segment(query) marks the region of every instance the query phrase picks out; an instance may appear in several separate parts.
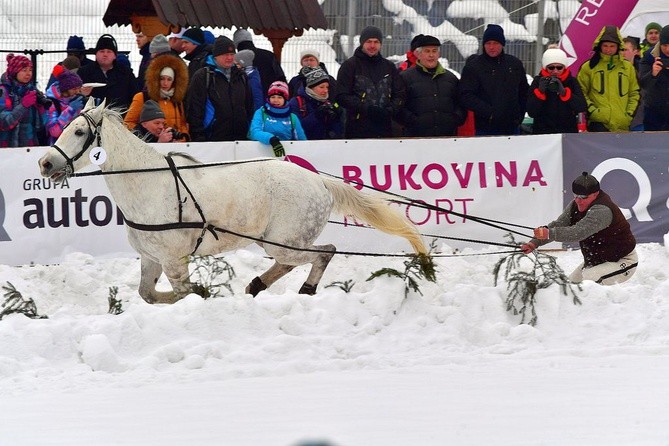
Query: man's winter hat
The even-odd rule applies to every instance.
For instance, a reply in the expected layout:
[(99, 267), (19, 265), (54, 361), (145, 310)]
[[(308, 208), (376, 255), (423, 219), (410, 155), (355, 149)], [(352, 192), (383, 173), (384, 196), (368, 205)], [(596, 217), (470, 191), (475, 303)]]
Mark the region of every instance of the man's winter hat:
[(660, 38), (659, 42), (661, 45), (665, 44), (669, 44), (669, 25), (663, 27), (660, 33)]
[(33, 65), (31, 61), (28, 57), (21, 55), (15, 55), (11, 53), (6, 56), (7, 63), (7, 67), (6, 72), (9, 78), (15, 79), (17, 74), (22, 70), (27, 67), (32, 67)]
[(647, 24), (645, 28), (645, 34), (643, 35), (647, 35), (650, 30), (653, 29), (659, 31), (657, 32), (661, 32), (662, 28), (660, 24), (656, 22), (651, 22)]
[(213, 44), (212, 50), (212, 54), (214, 57), (225, 54), (233, 53), (237, 52), (236, 51), (235, 45), (232, 40), (225, 36), (218, 36), (215, 40)]
[(149, 46), (149, 51), (151, 55), (156, 55), (172, 51), (166, 36), (162, 34), (157, 34), (152, 40)]
[(82, 52), (86, 50), (83, 40), (83, 38), (79, 36), (73, 35), (68, 38), (66, 52)]
[(632, 43), (633, 47), (638, 50), (639, 49), (641, 44), (641, 40), (639, 37), (631, 36), (627, 36), (623, 39), (623, 43), (627, 43), (628, 42)]
[(306, 57), (312, 56), (313, 57), (320, 61), (320, 52), (314, 49), (306, 49), (300, 53), (300, 61), (301, 61)]
[(187, 29), (188, 28), (182, 27), (179, 32), (175, 33), (175, 32), (170, 33), (167, 37), (167, 39), (176, 38), (182, 38), (183, 35)]
[(142, 122), (150, 121), (155, 119), (166, 118), (164, 113), (157, 102), (153, 100), (147, 100), (144, 104), (141, 111), (139, 121)]
[(318, 68), (313, 68), (305, 74), (305, 81), (306, 87), (312, 88), (322, 83), (326, 82), (330, 82), (329, 76), (322, 68), (316, 67)]
[(496, 24), (489, 24), (485, 30), (483, 35), (482, 42), (484, 44), (489, 41), (494, 41), (499, 42), (503, 47), (507, 43), (504, 35), (504, 31), (502, 27)]
[(204, 43), (207, 44), (212, 45), (214, 42), (216, 38), (212, 32), (208, 30), (203, 30), (204, 39)]
[(566, 53), (562, 50), (558, 48), (550, 48), (545, 51), (542, 57), (542, 67), (545, 68), (552, 64), (559, 64), (565, 67), (568, 66), (568, 61)]
[(118, 50), (117, 42), (113, 36), (109, 34), (103, 34), (98, 40), (96, 44), (95, 50), (96, 52), (101, 50), (106, 49), (110, 50), (117, 54)]
[(412, 40), (412, 45), (416, 45), (415, 46), (414, 50), (420, 47), (429, 46), (441, 46), (441, 42), (435, 36), (427, 35), (420, 34)]
[(205, 39), (203, 31), (199, 28), (189, 28), (183, 33), (181, 38), (195, 45), (199, 46), (204, 44)]
[(248, 66), (253, 66), (253, 63), (255, 55), (253, 51), (246, 49), (242, 50), (235, 54), (235, 62), (239, 64), (243, 68), (250, 67)]
[(78, 88), (82, 86), (82, 79), (75, 73), (71, 71), (66, 70), (55, 79), (59, 82), (59, 88), (61, 93), (71, 89)]
[(235, 45), (236, 46), (237, 46), (242, 42), (249, 41), (253, 41), (251, 33), (248, 30), (241, 28), (235, 31), (233, 35), (233, 41)]
[(572, 184), (572, 192), (577, 195), (589, 195), (595, 192), (600, 191), (600, 185), (598, 181), (595, 177), (591, 175), (587, 172), (583, 172), (580, 176), (575, 179)]
[(368, 26), (363, 29), (360, 35), (360, 39), (359, 40), (361, 45), (370, 39), (377, 39), (382, 42), (383, 38), (382, 33), (380, 29), (374, 26)]
[(289, 98), (289, 90), (288, 86), (285, 82), (279, 81), (275, 81), (269, 87), (267, 96), (269, 97), (273, 95), (281, 95), (287, 102)]
[(175, 70), (168, 66), (165, 66), (165, 67), (161, 69), (160, 74), (161, 78), (163, 76), (167, 76), (171, 78), (173, 81), (175, 78)]

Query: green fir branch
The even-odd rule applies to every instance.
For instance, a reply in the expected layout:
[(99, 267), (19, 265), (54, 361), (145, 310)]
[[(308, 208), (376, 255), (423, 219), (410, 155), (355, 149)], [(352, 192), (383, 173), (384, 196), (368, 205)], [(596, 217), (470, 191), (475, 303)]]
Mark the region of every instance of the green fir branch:
[(108, 313), (111, 314), (118, 315), (124, 312), (122, 305), (122, 301), (117, 298), (118, 292), (118, 286), (114, 286), (109, 288), (109, 293), (108, 298), (109, 306)]
[(32, 298), (25, 299), (19, 291), (10, 282), (6, 282), (6, 284), (1, 287), (4, 292), (5, 299), (0, 308), (3, 308), (0, 312), (0, 321), (5, 316), (16, 313), (22, 314), (27, 317), (34, 319), (46, 319), (48, 316), (40, 315), (38, 314), (35, 302)]
[(344, 291), (345, 293), (349, 293), (352, 289), (355, 283), (354, 281), (349, 279), (350, 280), (342, 281), (336, 281), (329, 284), (324, 287), (326, 288), (333, 287), (337, 287)]
[(201, 296), (206, 299), (220, 297), (224, 295), (223, 290), (227, 290), (230, 295), (234, 294), (230, 281), (237, 276), (234, 269), (223, 257), (207, 256), (193, 256), (192, 261), (194, 267), (189, 277), (193, 283), (193, 292)]

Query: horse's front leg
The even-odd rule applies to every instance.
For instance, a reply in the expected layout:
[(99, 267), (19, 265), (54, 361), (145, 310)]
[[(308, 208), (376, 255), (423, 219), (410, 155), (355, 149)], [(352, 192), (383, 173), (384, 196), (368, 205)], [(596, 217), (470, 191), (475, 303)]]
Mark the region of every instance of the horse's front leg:
[(162, 292), (156, 290), (156, 285), (163, 271), (162, 265), (150, 259), (146, 255), (141, 255), (141, 278), (139, 288), (139, 294), (147, 303), (173, 303), (178, 300), (174, 292)]

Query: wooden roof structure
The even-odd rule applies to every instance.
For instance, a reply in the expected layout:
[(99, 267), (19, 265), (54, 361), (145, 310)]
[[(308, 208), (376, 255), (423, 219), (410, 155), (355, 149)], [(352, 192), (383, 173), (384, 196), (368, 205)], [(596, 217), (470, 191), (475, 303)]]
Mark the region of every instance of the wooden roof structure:
[(142, 31), (151, 36), (161, 33), (167, 34), (173, 31), (178, 31), (181, 27), (248, 28), (259, 34), (265, 35), (272, 44), (275, 55), (280, 62), (282, 46), (289, 37), (302, 35), (304, 29), (327, 29), (328, 23), (317, 0), (111, 0), (102, 19), (106, 26), (117, 25), (131, 25), (134, 32)]

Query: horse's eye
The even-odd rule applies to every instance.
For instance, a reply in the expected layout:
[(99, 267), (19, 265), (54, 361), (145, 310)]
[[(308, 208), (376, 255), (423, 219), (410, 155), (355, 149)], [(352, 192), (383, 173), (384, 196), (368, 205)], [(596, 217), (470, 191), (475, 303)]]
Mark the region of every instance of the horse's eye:
[(78, 136), (82, 136), (84, 135), (84, 131), (80, 129), (78, 129), (75, 131), (75, 135)]

